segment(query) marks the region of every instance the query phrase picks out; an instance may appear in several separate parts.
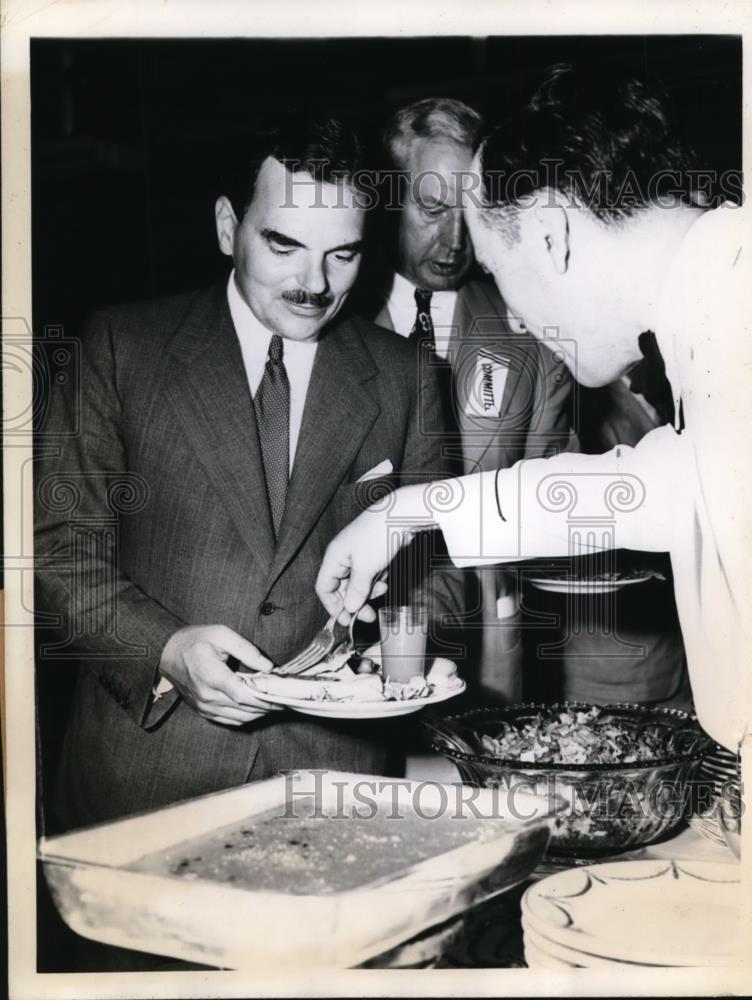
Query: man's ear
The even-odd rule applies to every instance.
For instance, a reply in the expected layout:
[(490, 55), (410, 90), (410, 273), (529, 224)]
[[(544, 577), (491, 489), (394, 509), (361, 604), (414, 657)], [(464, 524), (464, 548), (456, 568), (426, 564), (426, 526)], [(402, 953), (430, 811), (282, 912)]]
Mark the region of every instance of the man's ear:
[(222, 252), (229, 256), (233, 256), (235, 230), (237, 226), (237, 219), (229, 199), (224, 195), (217, 199), (215, 206), (215, 217), (216, 229), (219, 247)]
[(538, 208), (539, 221), (547, 252), (556, 272), (561, 275), (565, 274), (569, 268), (570, 246), (570, 234), (569, 219), (567, 209), (560, 204), (549, 204)]

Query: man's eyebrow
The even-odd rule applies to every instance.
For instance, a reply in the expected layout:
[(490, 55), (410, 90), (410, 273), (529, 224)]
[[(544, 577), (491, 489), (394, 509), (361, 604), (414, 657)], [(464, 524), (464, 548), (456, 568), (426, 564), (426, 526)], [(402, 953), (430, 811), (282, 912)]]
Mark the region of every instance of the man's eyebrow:
[(267, 243), (272, 242), (284, 246), (299, 248), (304, 248), (306, 246), (293, 238), (272, 229), (265, 228), (261, 232), (261, 236)]

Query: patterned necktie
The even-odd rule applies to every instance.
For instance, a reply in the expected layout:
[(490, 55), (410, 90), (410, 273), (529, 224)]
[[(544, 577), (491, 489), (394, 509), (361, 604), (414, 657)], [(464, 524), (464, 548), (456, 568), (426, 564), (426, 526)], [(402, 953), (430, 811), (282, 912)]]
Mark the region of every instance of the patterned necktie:
[(432, 291), (416, 288), (414, 295), (417, 307), (416, 320), (409, 337), (423, 343), (428, 343), (435, 351), (435, 339), (433, 323), (431, 316), (430, 306)]
[(279, 534), (285, 506), (289, 474), (289, 447), (290, 387), (283, 359), (284, 346), (281, 336), (272, 335), (263, 377), (254, 398), (254, 405), (275, 539)]

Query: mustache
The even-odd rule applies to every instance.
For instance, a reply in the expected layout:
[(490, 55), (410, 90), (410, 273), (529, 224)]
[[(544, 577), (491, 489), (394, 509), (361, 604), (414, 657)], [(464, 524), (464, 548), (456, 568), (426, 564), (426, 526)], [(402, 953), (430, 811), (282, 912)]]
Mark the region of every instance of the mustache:
[(333, 302), (333, 296), (328, 293), (310, 293), (302, 289), (293, 289), (282, 292), (282, 298), (293, 304), (302, 305), (308, 305), (322, 309), (327, 307)]

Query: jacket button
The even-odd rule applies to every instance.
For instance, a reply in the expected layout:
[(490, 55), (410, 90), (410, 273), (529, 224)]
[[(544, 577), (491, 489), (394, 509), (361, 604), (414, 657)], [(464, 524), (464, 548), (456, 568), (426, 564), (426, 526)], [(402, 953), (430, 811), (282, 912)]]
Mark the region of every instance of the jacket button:
[(260, 605), (260, 610), (261, 614), (265, 616), (269, 616), (273, 614), (276, 609), (275, 605), (270, 601), (265, 601)]

